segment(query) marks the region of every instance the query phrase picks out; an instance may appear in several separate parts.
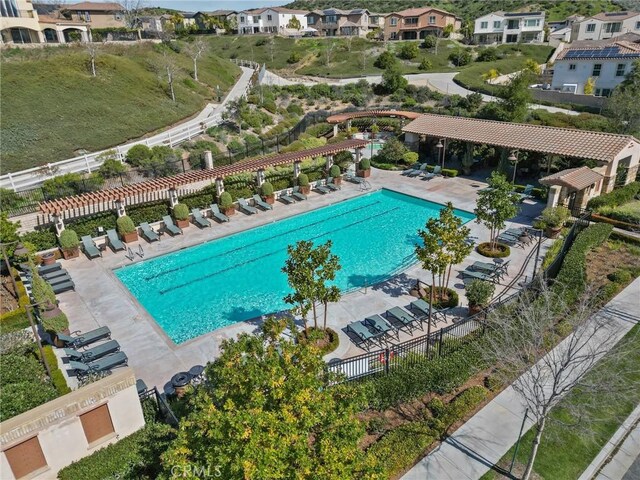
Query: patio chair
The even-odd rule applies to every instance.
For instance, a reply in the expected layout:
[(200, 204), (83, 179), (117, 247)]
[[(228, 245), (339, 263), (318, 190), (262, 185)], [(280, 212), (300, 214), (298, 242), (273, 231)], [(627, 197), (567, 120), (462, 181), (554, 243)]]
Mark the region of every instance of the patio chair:
[(432, 172), (424, 172), (422, 175), (424, 179), (429, 180), (441, 175), (442, 170), (441, 166), (437, 165)]
[(524, 191), (522, 193), (518, 193), (520, 202), (524, 201), (526, 199), (531, 199), (535, 198), (533, 194), (534, 185), (528, 184), (525, 187)]
[(334, 183), (334, 179), (331, 177), (329, 177), (326, 181), (326, 187), (332, 191), (335, 191), (333, 192), (340, 190), (341, 188), (340, 186)]
[(412, 177), (416, 177), (422, 174), (426, 171), (427, 163), (423, 163), (418, 169), (413, 169), (411, 172), (407, 173), (407, 176)]
[[(418, 299), (410, 303), (409, 309), (418, 311), (422, 320), (426, 320), (429, 316), (430, 304), (422, 299)], [(431, 310), (432, 318), (435, 324), (435, 317), (439, 315), (444, 316), (446, 309), (440, 309), (433, 307)]]
[(380, 338), (383, 335), (379, 333), (374, 333), (361, 322), (353, 322), (348, 324), (346, 328), (346, 333), (352, 332), (355, 337), (354, 343), (358, 346), (364, 346), (368, 350), (371, 344), (374, 344), (376, 340)]
[(51, 285), (55, 295), (71, 290), (75, 290), (75, 285), (73, 281), (69, 279), (63, 283), (55, 284), (57, 285)]
[(120, 351), (106, 356), (102, 358), (89, 363), (86, 363), (74, 361), (69, 361), (69, 370), (75, 372), (78, 377), (83, 377), (93, 373), (97, 373), (107, 371), (120, 366), (126, 366), (128, 363), (128, 359), (125, 353)]
[[(67, 275), (68, 275), (68, 271), (65, 269), (60, 269), (49, 273), (41, 274), (40, 275), (43, 279), (48, 281), (49, 280)], [(32, 275), (27, 275), (30, 276)]]
[(252, 196), (255, 205), (258, 206), (264, 210), (272, 210), (273, 206), (266, 202), (265, 202), (261, 199), (259, 195), (255, 194)]
[(126, 246), (124, 244), (119, 238), (115, 229), (111, 229), (107, 231), (108, 243), (114, 251), (126, 250)]
[(292, 191), (291, 196), (298, 201), (307, 200), (307, 196), (301, 192), (299, 186), (294, 186)]
[(524, 248), (524, 244), (523, 242), (519, 240), (519, 238), (504, 232), (497, 237), (497, 241), (501, 243), (505, 244), (509, 246), (513, 246), (520, 247)]
[(353, 183), (360, 184), (364, 183), (366, 181), (365, 178), (360, 177), (354, 174), (353, 172), (347, 171), (345, 174), (345, 179)]
[(71, 348), (63, 348), (64, 355), (70, 359), (85, 362), (90, 362), (109, 354), (114, 353), (120, 350), (120, 344), (115, 340), (109, 340), (90, 349), (81, 351)]
[(221, 222), (228, 222), (230, 221), (229, 217), (220, 212), (219, 207), (218, 205), (214, 203), (215, 204), (211, 204), (211, 213), (214, 218)]
[(389, 336), (395, 336), (398, 341), (399, 339), (399, 334), (397, 330), (385, 319), (381, 316), (376, 314), (365, 318), (364, 323), (368, 328), (383, 334), (383, 338)]
[(419, 170), (422, 164), (418, 162), (411, 166), (410, 168), (403, 170), (402, 175), (407, 175), (411, 173), (416, 170), (420, 171)]
[(318, 191), (319, 192), (324, 195), (325, 194), (329, 193), (332, 191), (330, 189), (322, 185), (321, 181), (319, 179), (314, 186), (314, 190)]
[(212, 227), (211, 226), (211, 224), (209, 220), (203, 217), (201, 212), (200, 209), (196, 208), (192, 208), (191, 213), (192, 214), (194, 223), (200, 228)]
[(139, 225), (142, 231), (142, 235), (148, 242), (152, 242), (160, 240), (159, 239), (159, 237), (155, 231), (151, 228), (147, 222), (143, 222)]
[[(41, 275), (53, 272), (60, 270), (63, 266), (58, 262), (52, 263), (54, 264), (39, 267), (37, 272)], [(22, 271), (27, 273), (31, 271), (29, 264), (25, 263), (21, 263), (19, 266)]]
[(250, 206), (245, 199), (238, 198), (238, 203), (241, 210), (248, 214), (257, 214), (258, 210), (254, 207)]
[(400, 307), (394, 307), (386, 311), (386, 317), (392, 321), (392, 326), (394, 322), (399, 325), (396, 329), (400, 330), (403, 328), (408, 328), (410, 334), (411, 326), (416, 326), (422, 330), (419, 319), (407, 311)]
[(74, 332), (70, 335), (66, 335), (61, 333), (57, 333), (58, 340), (59, 340), (69, 347), (77, 349), (106, 338), (110, 340), (111, 334), (109, 327), (105, 326), (83, 333), (79, 332), (81, 331)]
[(81, 240), (85, 254), (91, 259), (102, 256), (102, 254), (91, 237), (89, 235), (81, 236)]
[(501, 269), (501, 265), (493, 263), (484, 262), (480, 261), (476, 261), (468, 267), (468, 269), (481, 272), (487, 274), (494, 274)]
[(45, 279), (46, 282), (53, 287), (60, 285), (66, 282), (72, 281), (71, 276), (67, 273), (64, 275), (48, 279)]
[(296, 199), (291, 196), (286, 194), (287, 193), (282, 192), (277, 198), (287, 204), (291, 204), (296, 202)]
[(463, 275), (463, 279), (467, 278), (471, 278), (473, 280), (480, 280), (485, 281), (494, 282), (496, 274), (489, 274), (481, 272), (466, 269), (459, 272)]
[(169, 215), (165, 215), (162, 219), (164, 224), (164, 228), (167, 232), (173, 236), (180, 234), (184, 234), (181, 228), (174, 224), (173, 220)]

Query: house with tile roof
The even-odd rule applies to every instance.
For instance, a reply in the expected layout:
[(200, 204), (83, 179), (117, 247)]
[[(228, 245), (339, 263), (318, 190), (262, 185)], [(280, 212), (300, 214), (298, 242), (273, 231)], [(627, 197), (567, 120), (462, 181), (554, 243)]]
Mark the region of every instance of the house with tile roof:
[(572, 24), (571, 41), (596, 40), (601, 40), (616, 37), (628, 33), (635, 33), (640, 34), (640, 12), (630, 11), (623, 11), (619, 12), (604, 12)]
[(586, 85), (591, 83), (595, 96), (609, 96), (615, 87), (620, 84), (631, 70), (633, 62), (640, 59), (640, 35), (631, 33), (615, 37), (607, 40), (585, 41), (576, 41), (566, 46), (557, 56), (553, 66), (552, 89), (576, 94), (584, 94)]
[(429, 7), (423, 8), (412, 8), (397, 12), (388, 14), (385, 18), (384, 31), (384, 40), (408, 40), (423, 39), (428, 35), (442, 36), (444, 28), (449, 25), (453, 25), (454, 30), (458, 30), (461, 26), (461, 19), (450, 13), (440, 9)]
[(288, 26), (294, 17), (300, 22), (300, 30), (307, 28), (307, 17), (308, 11), (290, 9), (282, 7), (270, 7), (239, 11), (237, 14), (238, 34), (257, 34), (261, 33), (284, 34), (288, 34), (290, 30)]
[(79, 21), (83, 22), (91, 28), (117, 28), (126, 27), (123, 7), (119, 3), (111, 2), (80, 2), (80, 3), (65, 5), (60, 10), (63, 16), (68, 20)]
[(372, 16), (369, 10), (360, 8), (351, 10), (344, 10), (333, 8), (322, 10), (315, 10), (310, 12), (306, 15), (308, 28), (315, 28), (320, 36), (365, 36), (371, 30), (379, 27), (378, 20), (379, 16)]
[(473, 37), (476, 43), (480, 44), (529, 43), (544, 42), (544, 36), (545, 12), (508, 12), (496, 11), (475, 19), (474, 26), (474, 33)]

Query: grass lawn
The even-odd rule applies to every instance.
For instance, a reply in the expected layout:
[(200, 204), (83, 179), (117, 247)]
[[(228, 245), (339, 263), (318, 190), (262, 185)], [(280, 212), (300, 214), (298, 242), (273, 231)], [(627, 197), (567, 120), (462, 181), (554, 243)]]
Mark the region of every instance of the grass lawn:
[(83, 151), (94, 151), (113, 146), (175, 123), (197, 112), (214, 97), (216, 84), (225, 92), (233, 85), (240, 71), (235, 65), (214, 55), (212, 49), (202, 57), (199, 63), (200, 83), (192, 80), (192, 61), (186, 54), (168, 53), (181, 68), (175, 83), (177, 102), (173, 103), (167, 94), (166, 81), (160, 81), (157, 71), (162, 59), (158, 46), (146, 43), (131, 45), (112, 45), (100, 47), (97, 62), (97, 77), (91, 77), (88, 65), (88, 54), (82, 46), (50, 48), (4, 52), (1, 65), (0, 87), (4, 93), (0, 98), (2, 173), (14, 171), (63, 160), (78, 155)]
[[(573, 480), (577, 479), (640, 401), (640, 390), (635, 390), (628, 401), (619, 403), (603, 402), (598, 411), (581, 420), (582, 425), (589, 425), (591, 435), (585, 435), (584, 431), (566, 426), (566, 423), (576, 422), (565, 406), (578, 400), (581, 393), (576, 391), (571, 392), (551, 413), (551, 418), (557, 421), (549, 422), (542, 439), (534, 467), (534, 473), (543, 479), (564, 480)], [(640, 381), (640, 369), (632, 367), (640, 365), (640, 326), (636, 325), (623, 339), (616, 348), (620, 348), (622, 344), (632, 345), (632, 354), (622, 359), (619, 369), (628, 372), (627, 377), (629, 384)], [(533, 428), (523, 436), (516, 460), (516, 464), (523, 468), (527, 461), (535, 433)], [(500, 461), (498, 465), (508, 469), (513, 455), (513, 447)], [(484, 480), (503, 478), (500, 474), (490, 471), (481, 478)], [(558, 420), (565, 423), (563, 426)]]

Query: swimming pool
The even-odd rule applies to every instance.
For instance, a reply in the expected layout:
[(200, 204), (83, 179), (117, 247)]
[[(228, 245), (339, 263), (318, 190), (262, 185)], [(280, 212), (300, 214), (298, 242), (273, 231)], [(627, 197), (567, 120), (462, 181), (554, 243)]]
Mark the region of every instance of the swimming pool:
[[(418, 242), (417, 229), (423, 228), (427, 219), (438, 215), (442, 205), (387, 190), (381, 190), (369, 194), (162, 256), (118, 269), (114, 273), (144, 307), (173, 341), (178, 344), (219, 328), (288, 308), (282, 299), (289, 291), (285, 274), (280, 271), (287, 257), (286, 247), (300, 240), (313, 240), (315, 244), (333, 240), (332, 252), (339, 256), (342, 267), (336, 278), (336, 283), (343, 292), (380, 282), (415, 263), (414, 246)], [(474, 218), (470, 212), (455, 211), (466, 223)]]

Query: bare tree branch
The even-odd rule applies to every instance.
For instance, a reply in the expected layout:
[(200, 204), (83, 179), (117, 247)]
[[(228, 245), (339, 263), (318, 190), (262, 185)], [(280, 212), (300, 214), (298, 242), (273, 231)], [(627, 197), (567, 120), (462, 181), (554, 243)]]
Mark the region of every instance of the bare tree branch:
[(201, 56), (205, 53), (209, 46), (209, 44), (202, 39), (198, 38), (193, 42), (187, 45), (185, 48), (186, 53), (190, 56), (193, 61), (194, 69), (194, 80), (198, 81), (198, 61)]

